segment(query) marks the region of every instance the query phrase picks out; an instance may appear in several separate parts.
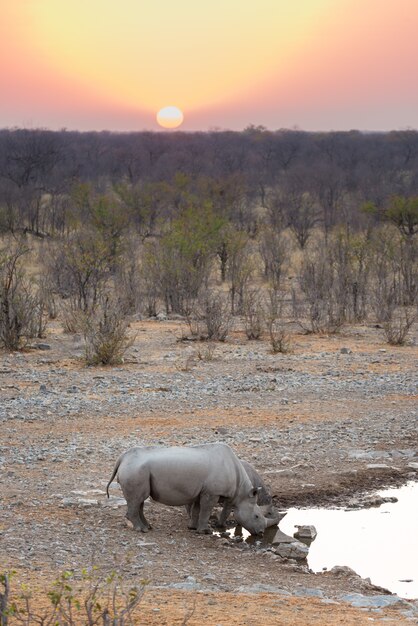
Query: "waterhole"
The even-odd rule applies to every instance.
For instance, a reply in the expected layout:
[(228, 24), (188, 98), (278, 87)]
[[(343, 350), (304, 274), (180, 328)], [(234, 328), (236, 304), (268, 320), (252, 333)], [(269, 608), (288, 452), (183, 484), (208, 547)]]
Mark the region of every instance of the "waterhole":
[[(279, 525), (280, 530), (290, 536), (294, 534), (297, 525), (314, 525), (317, 531), (317, 537), (309, 546), (308, 565), (316, 573), (337, 565), (350, 567), (364, 578), (370, 578), (373, 584), (381, 586), (402, 597), (412, 599), (418, 598), (418, 481), (399, 487), (378, 492), (381, 497), (397, 497), (397, 502), (385, 503), (378, 507), (356, 510), (331, 509), (323, 508), (299, 509), (291, 508)], [(274, 539), (274, 533), (267, 532), (262, 542), (265, 546)], [(243, 538), (253, 543), (258, 539), (250, 536), (244, 531)]]

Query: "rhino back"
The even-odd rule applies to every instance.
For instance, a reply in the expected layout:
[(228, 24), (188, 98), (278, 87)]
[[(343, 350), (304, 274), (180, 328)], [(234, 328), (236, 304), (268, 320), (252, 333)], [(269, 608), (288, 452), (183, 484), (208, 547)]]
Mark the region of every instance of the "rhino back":
[(256, 488), (260, 488), (257, 500), (259, 506), (271, 504), (272, 502), (272, 497), (264, 481), (260, 475), (252, 465), (245, 460), (241, 460), (241, 464), (242, 464), (252, 484)]
[(225, 444), (204, 444), (199, 446), (181, 447), (169, 447), (133, 448), (124, 455), (118, 470), (118, 479), (122, 487), (127, 485), (131, 488), (139, 487), (144, 480), (149, 481), (150, 494), (153, 499), (164, 504), (178, 506), (191, 503), (202, 491), (232, 499), (241, 499), (244, 490), (247, 494), (251, 486), (249, 479), (233, 451)]

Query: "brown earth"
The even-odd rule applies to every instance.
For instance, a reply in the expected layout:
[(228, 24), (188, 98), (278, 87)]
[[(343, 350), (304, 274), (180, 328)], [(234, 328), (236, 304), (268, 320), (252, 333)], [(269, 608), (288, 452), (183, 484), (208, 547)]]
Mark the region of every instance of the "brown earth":
[[(148, 535), (138, 535), (124, 525), (124, 507), (117, 506), (118, 486), (112, 486), (113, 499), (107, 502), (103, 491), (119, 453), (134, 445), (185, 445), (219, 440), (227, 442), (239, 455), (253, 463), (267, 481), (278, 506), (344, 505), (350, 497), (383, 485), (399, 484), (416, 477), (417, 447), (417, 347), (388, 347), (377, 328), (353, 327), (334, 337), (293, 334), (293, 353), (286, 355), (271, 355), (266, 342), (249, 342), (237, 331), (226, 344), (217, 344), (213, 356), (205, 352), (205, 344), (178, 341), (183, 331), (181, 321), (140, 321), (132, 325), (137, 340), (124, 365), (116, 368), (86, 368), (83, 363), (81, 338), (64, 335), (57, 324), (52, 325), (45, 340), (50, 350), (31, 349), (24, 354), (0, 355), (0, 483), (0, 571), (16, 570), (15, 585), (25, 582), (37, 591), (47, 587), (64, 570), (78, 571), (95, 563), (104, 572), (117, 569), (130, 584), (145, 578), (150, 581), (140, 608), (138, 624), (326, 624), (407, 623), (405, 612), (413, 602), (379, 610), (357, 609), (340, 600), (345, 593), (377, 595), (385, 592), (353, 574), (312, 573), (306, 564), (286, 561), (276, 555), (214, 536), (200, 536), (188, 530), (185, 510), (150, 503), (145, 512), (154, 528)], [(324, 598), (294, 597), (295, 590), (320, 589)], [(292, 594), (269, 593), (263, 584)], [(169, 587), (174, 584), (185, 585), (185, 589)], [(194, 577), (189, 591), (187, 577)]]

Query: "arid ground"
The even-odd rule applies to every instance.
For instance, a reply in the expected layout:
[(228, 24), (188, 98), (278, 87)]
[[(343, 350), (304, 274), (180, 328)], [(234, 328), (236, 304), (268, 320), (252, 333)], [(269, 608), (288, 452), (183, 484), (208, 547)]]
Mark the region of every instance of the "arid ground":
[(292, 331), (292, 353), (272, 355), (267, 342), (251, 342), (238, 330), (226, 342), (214, 345), (179, 340), (184, 332), (181, 320), (133, 322), (136, 339), (123, 365), (116, 367), (85, 367), (82, 337), (64, 334), (57, 322), (50, 325), (46, 338), (23, 353), (0, 354), (0, 571), (15, 570), (14, 584), (27, 583), (34, 591), (34, 604), (46, 602), (42, 593), (63, 570), (79, 571), (94, 564), (103, 572), (117, 570), (130, 585), (149, 580), (138, 614), (138, 624), (216, 624), (220, 625), (315, 624), (417, 623), (417, 602), (398, 602), (386, 608), (355, 608), (342, 597), (354, 593), (369, 597), (386, 595), (384, 591), (348, 571), (312, 573), (305, 563), (289, 562), (270, 551), (261, 550), (217, 536), (202, 536), (188, 530), (186, 511), (147, 502), (146, 514), (154, 528), (149, 534), (138, 534), (126, 525), (118, 484), (112, 484), (110, 501), (105, 498), (105, 488), (118, 455), (133, 445), (189, 445), (223, 440), (261, 472), (281, 510), (291, 505), (340, 505), (377, 486), (398, 484), (418, 477), (417, 372), (416, 328), (405, 348), (386, 345), (380, 329), (372, 326), (351, 327), (334, 336), (312, 336)]

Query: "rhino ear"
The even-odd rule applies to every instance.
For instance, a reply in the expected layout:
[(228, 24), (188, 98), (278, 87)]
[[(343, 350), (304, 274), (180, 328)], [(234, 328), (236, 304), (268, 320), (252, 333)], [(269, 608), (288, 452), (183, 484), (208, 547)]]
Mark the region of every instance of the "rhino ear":
[(258, 494), (261, 489), (261, 487), (253, 488), (255, 487), (253, 487), (250, 492), (250, 497), (254, 497), (254, 498), (258, 496)]

